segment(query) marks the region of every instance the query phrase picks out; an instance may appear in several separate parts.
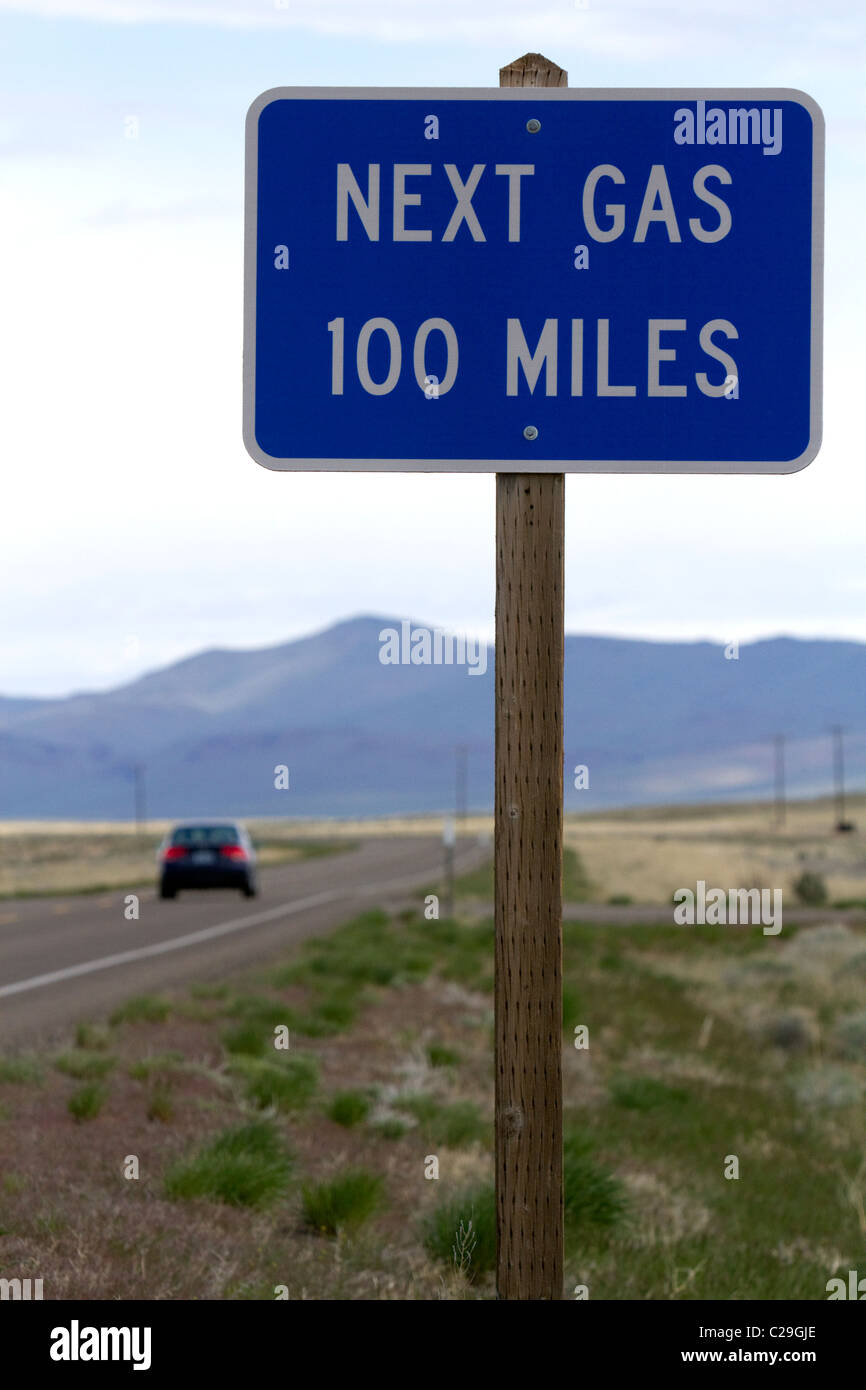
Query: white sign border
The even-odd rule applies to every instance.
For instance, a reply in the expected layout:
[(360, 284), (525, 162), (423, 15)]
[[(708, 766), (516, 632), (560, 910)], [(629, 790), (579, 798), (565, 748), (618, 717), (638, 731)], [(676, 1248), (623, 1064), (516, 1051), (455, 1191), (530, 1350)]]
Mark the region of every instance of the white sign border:
[[(816, 458), (822, 443), (824, 208), (825, 123), (822, 109), (812, 97), (797, 88), (641, 88), (637, 89), (503, 88), (370, 88), (288, 87), (268, 89), (254, 100), (247, 113), (245, 139), (244, 330), (243, 373), (243, 441), (251, 458), (271, 471), (459, 473), (597, 473), (661, 475), (786, 475), (801, 471)], [(260, 113), (275, 100), (418, 100), (429, 102), (480, 100), (529, 102), (562, 101), (642, 101), (679, 102), (695, 101), (768, 103), (774, 101), (796, 102), (809, 112), (813, 130), (810, 438), (806, 450), (796, 459), (787, 462), (771, 461), (551, 460), (532, 458), (532, 445), (528, 443), (526, 459), (486, 460), (276, 458), (261, 449), (255, 437), (255, 366), (257, 261), (258, 127)]]

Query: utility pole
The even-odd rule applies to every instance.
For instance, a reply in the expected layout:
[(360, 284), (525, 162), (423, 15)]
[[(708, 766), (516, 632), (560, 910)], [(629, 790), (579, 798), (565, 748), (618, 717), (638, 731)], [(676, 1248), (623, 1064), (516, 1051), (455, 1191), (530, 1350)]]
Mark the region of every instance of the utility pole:
[(839, 831), (850, 831), (854, 827), (846, 820), (845, 809), (844, 766), (844, 754), (843, 741), (844, 729), (839, 725), (834, 725), (831, 730), (834, 747), (834, 786), (835, 808), (835, 829)]
[(456, 751), (455, 807), (458, 824), (465, 822), (467, 811), (467, 771), (468, 749), (467, 744), (457, 744)]
[(146, 819), (145, 775), (144, 764), (137, 763), (133, 766), (134, 786), (134, 816), (137, 835), (141, 835), (144, 831)]
[(785, 735), (777, 734), (774, 738), (775, 766), (775, 816), (777, 828), (784, 826), (786, 818), (785, 762)]
[(443, 826), (443, 835), (445, 882), (446, 888), (444, 917), (450, 920), (454, 915), (455, 894), (454, 881), (454, 864), (456, 837), (456, 828), (454, 819), (446, 816)]
[[(564, 475), (560, 473), (499, 473), (496, 482), (495, 800), (495, 1160), (497, 1223), (497, 1286), (499, 1298), (511, 1300), (561, 1300), (563, 1292), (562, 1061), (562, 882), (564, 589)], [(567, 87), (567, 73), (539, 54), (527, 54), (500, 71), (500, 87)], [(547, 103), (520, 103), (531, 132), (542, 129)], [(526, 429), (535, 429), (529, 408)]]

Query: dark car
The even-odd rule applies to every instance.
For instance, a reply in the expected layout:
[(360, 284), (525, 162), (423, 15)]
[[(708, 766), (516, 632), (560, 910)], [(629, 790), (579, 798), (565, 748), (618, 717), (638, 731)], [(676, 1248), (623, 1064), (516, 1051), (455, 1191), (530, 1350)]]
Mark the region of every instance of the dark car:
[(159, 897), (166, 899), (175, 898), (179, 891), (187, 889), (234, 888), (247, 897), (255, 896), (258, 890), (255, 871), (256, 857), (249, 835), (239, 822), (187, 822), (176, 825), (166, 836), (158, 851), (159, 871)]

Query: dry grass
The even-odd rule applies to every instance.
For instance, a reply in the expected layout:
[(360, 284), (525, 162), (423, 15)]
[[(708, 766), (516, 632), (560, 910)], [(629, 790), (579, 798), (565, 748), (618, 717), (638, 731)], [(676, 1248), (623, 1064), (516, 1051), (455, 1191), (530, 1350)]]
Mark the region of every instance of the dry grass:
[(792, 802), (783, 828), (775, 827), (772, 808), (764, 804), (714, 808), (650, 809), (616, 814), (566, 818), (565, 843), (578, 851), (594, 888), (593, 899), (605, 903), (612, 895), (626, 894), (636, 902), (669, 904), (675, 888), (694, 886), (700, 878), (710, 886), (783, 888), (788, 902), (791, 882), (806, 869), (823, 875), (831, 902), (866, 897), (866, 798), (851, 798), (850, 815), (859, 827), (854, 834), (835, 833), (830, 802)]
[[(789, 893), (792, 881), (806, 869), (822, 874), (827, 884), (830, 902), (866, 898), (866, 797), (849, 797), (848, 812), (859, 828), (854, 834), (840, 835), (833, 830), (833, 806), (829, 800), (790, 803), (784, 828), (775, 826), (772, 806), (762, 803), (715, 806), (641, 808), (619, 812), (567, 816), (564, 843), (578, 851), (592, 886), (590, 900), (604, 902), (614, 895), (627, 895), (637, 902), (669, 904), (674, 890), (704, 880), (709, 886), (781, 888)], [(94, 891), (95, 887), (118, 888), (153, 879), (155, 847), (171, 822), (150, 822), (145, 836), (139, 836), (133, 823), (0, 821), (0, 895)], [(441, 835), (443, 817), (421, 815), (360, 820), (322, 820), (298, 821), (252, 819), (246, 823), (261, 850), (262, 864), (285, 862), (302, 855), (305, 843), (326, 841), (341, 845), (373, 835)], [(472, 814), (460, 825), (461, 834), (492, 843), (493, 817)]]
[[(46, 1298), (273, 1299), (279, 1285), (296, 1299), (492, 1299), (491, 1275), (473, 1281), (426, 1253), (424, 1223), (437, 1206), (489, 1181), (492, 1168), (492, 939), (490, 926), (427, 921), (409, 912), (366, 914), (340, 931), (294, 950), (285, 962), (171, 996), (169, 1009), (129, 1007), (104, 1031), (80, 1028), (77, 1051), (104, 1069), (105, 1101), (95, 1118), (72, 1118), (67, 1103), (81, 1081), (52, 1057), (0, 1067), (0, 1256), (4, 1277), (43, 1278)], [(594, 1299), (822, 1299), (835, 1269), (854, 1267), (866, 1237), (866, 1177), (861, 1150), (866, 1098), (866, 1019), (862, 1010), (866, 932), (830, 923), (773, 937), (715, 928), (565, 926), (564, 976), (573, 1014), (589, 1028), (590, 1048), (577, 1050), (566, 1025), (563, 1052), (566, 1129), (580, 1147), (572, 1205), (594, 1190), (601, 1204), (625, 1193), (626, 1215), (612, 1224), (592, 1219), (567, 1232), (565, 1289), (586, 1282)], [(164, 1179), (177, 1163), (231, 1130), (266, 1119), (294, 1160), (289, 1188), (265, 1210), (232, 1206), (205, 1196), (168, 1200)], [(285, 1109), (262, 1111), (245, 1085), (249, 1073), (225, 1047), (226, 1031), (243, 1020), (270, 1042), (276, 1017), (292, 1029), (289, 1056), (313, 1059), (318, 1090)], [(335, 1238), (310, 1229), (304, 1219), (303, 1188), (359, 1168), (381, 1181), (384, 1204)], [(371, 1097), (369, 1112), (349, 1129), (331, 1118), (331, 1101), (347, 1091)], [(726, 1182), (722, 1164), (730, 1153), (742, 1162), (742, 1181)], [(357, 1011), (343, 1020), (323, 1007), (348, 1000)], [(439, 1181), (424, 1177), (429, 1155), (439, 1158)], [(141, 1164), (137, 1181), (123, 1176), (131, 1155)]]
[[(156, 851), (169, 823), (149, 823), (146, 833), (137, 833), (134, 825), (113, 824), (0, 822), (0, 899), (21, 896), (74, 894), (133, 887), (154, 881), (156, 874)], [(254, 832), (260, 865), (267, 866), (305, 858), (312, 848), (323, 844), (315, 836), (299, 836), (283, 822)], [(336, 848), (348, 847), (348, 836), (330, 841)]]
[[(292, 1049), (317, 1058), (319, 1093), (304, 1112), (274, 1118), (295, 1160), (297, 1178), (287, 1199), (263, 1213), (200, 1199), (170, 1202), (163, 1191), (163, 1177), (173, 1161), (229, 1127), (262, 1113), (250, 1108), (219, 1040), (235, 995), (220, 1001), (176, 995), (177, 1008), (161, 1023), (114, 1026), (110, 1054), (117, 1059), (98, 1118), (76, 1124), (65, 1107), (77, 1083), (45, 1062), (42, 1085), (0, 1084), (6, 1122), (0, 1123), (0, 1259), (4, 1276), (43, 1278), (45, 1299), (273, 1299), (280, 1284), (296, 1299), (441, 1299), (490, 1296), (489, 1284), (474, 1289), (430, 1261), (422, 1246), (420, 1220), (436, 1201), (440, 1184), (424, 1179), (424, 1160), (431, 1147), (418, 1122), (406, 1113), (403, 1138), (384, 1138), (377, 1124), (403, 1096), (425, 1091), (443, 1103), (473, 1095), (490, 1115), (487, 998), (434, 979), (379, 993), (350, 1032), (313, 1040), (292, 1038)], [(384, 1179), (388, 1200), (374, 1219), (336, 1239), (309, 1231), (303, 1219), (301, 1184), (359, 1166)], [(376, 1091), (378, 1105), (369, 1122), (348, 1130), (328, 1117), (327, 1099), (352, 1087)], [(443, 1178), (449, 1185), (490, 1173), (490, 1153), (476, 1144), (452, 1150), (437, 1147)], [(458, 1080), (426, 1061), (426, 1048), (433, 1040), (454, 1043), (469, 1059)], [(139, 1069), (135, 1081), (129, 1071), (144, 1059), (169, 1054), (186, 1060)], [(242, 993), (263, 986), (263, 977), (248, 976), (232, 983)], [(122, 1168), (132, 1154), (140, 1161), (140, 1179), (125, 1179)], [(156, 1091), (171, 1098), (170, 1110), (153, 1115)], [(297, 1004), (297, 988), (280, 991)]]

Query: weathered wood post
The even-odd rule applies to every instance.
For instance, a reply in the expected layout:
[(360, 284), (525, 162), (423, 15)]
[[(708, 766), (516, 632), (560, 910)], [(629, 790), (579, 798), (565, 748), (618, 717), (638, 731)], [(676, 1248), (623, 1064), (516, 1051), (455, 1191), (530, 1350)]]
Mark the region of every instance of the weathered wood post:
[[(501, 1299), (560, 1300), (563, 1286), (561, 902), (563, 776), (564, 546), (564, 474), (498, 473), (496, 489), (495, 820), (495, 989), (497, 1285)], [(500, 71), (500, 87), (566, 87), (568, 74), (539, 54), (527, 54)]]

